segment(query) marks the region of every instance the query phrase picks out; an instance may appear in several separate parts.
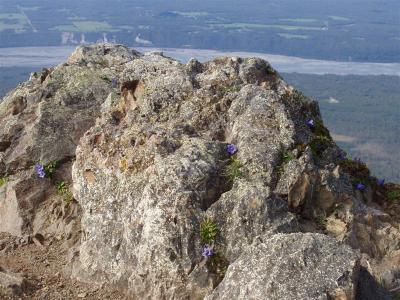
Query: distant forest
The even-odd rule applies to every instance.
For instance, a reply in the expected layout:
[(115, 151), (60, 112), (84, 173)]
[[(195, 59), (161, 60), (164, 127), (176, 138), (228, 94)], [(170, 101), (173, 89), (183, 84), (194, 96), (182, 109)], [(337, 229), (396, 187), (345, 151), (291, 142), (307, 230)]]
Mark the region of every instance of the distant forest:
[(325, 124), (335, 136), (339, 145), (353, 157), (358, 157), (367, 163), (375, 176), (400, 182), (400, 77), (392, 76), (361, 76), (311, 75), (290, 73), (292, 74), (281, 74), (287, 81), (314, 99), (318, 100)]
[(12, 1), (0, 1), (0, 47), (74, 45), (82, 42), (111, 41), (125, 44), (129, 46), (147, 46), (228, 50), (272, 53), (309, 58), (349, 61), (396, 62), (400, 61), (400, 0), (337, 0), (331, 1), (299, 0), (218, 0), (184, 0), (134, 0), (84, 0), (14, 0)]

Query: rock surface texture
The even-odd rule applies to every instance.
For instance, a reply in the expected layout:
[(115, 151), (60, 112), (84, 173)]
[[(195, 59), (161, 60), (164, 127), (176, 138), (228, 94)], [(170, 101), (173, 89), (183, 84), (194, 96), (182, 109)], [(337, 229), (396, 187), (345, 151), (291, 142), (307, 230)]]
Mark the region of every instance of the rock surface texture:
[(355, 299), (356, 291), (356, 284), (359, 274), (358, 258), (349, 246), (340, 245), (333, 239), (320, 234), (302, 233), (294, 234), (278, 234), (248, 248), (229, 268), (223, 280), (209, 299), (325, 299)]
[[(8, 179), (0, 188), (0, 230), (17, 235), (40, 233), (47, 238), (60, 235), (69, 242), (72, 276), (84, 281), (113, 284), (135, 299), (362, 299), (367, 294), (370, 299), (390, 299), (389, 290), (395, 293), (400, 289), (399, 203), (388, 200), (388, 185), (379, 185), (362, 162), (345, 159), (345, 154), (332, 140), (322, 121), (317, 104), (287, 84), (267, 62), (257, 58), (224, 57), (202, 64), (193, 59), (184, 64), (158, 53), (142, 55), (117, 45), (94, 45), (77, 48), (66, 64), (33, 75), (29, 81), (8, 94), (0, 106), (0, 119), (3, 125), (0, 131), (0, 175)], [(73, 184), (73, 200), (57, 206), (55, 200), (60, 195), (54, 187), (56, 179)], [(38, 178), (32, 167), (32, 161), (47, 164), (55, 160), (60, 162), (53, 178)], [(357, 183), (364, 183), (365, 189), (356, 189)]]

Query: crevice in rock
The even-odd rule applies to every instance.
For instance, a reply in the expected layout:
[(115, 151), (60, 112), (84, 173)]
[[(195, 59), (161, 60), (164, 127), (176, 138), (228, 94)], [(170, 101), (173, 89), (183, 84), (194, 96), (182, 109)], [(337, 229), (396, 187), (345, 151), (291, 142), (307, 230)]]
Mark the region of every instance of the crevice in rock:
[(123, 112), (119, 110), (115, 110), (111, 112), (111, 114), (112, 120), (115, 125), (119, 125), (124, 117), (125, 117), (125, 113), (123, 113)]
[(128, 94), (127, 93), (131, 92), (132, 94), (133, 95), (135, 91), (139, 84), (139, 80), (134, 80), (132, 81), (127, 81), (122, 83), (120, 89), (122, 93), (123, 98), (124, 97)]
[(206, 267), (209, 273), (213, 275), (214, 275), (213, 285), (213, 289), (216, 289), (220, 283), (221, 283), (225, 276), (227, 269), (229, 266), (229, 262), (224, 256), (217, 253), (216, 253), (208, 259), (206, 263)]
[(23, 97), (18, 97), (14, 100), (12, 110), (12, 115), (17, 115), (24, 111), (27, 106), (27, 103), (25, 98)]
[[(397, 299), (391, 296), (389, 291), (385, 289), (382, 285), (377, 282), (374, 277), (370, 274), (366, 268), (362, 267), (361, 266), (360, 270), (356, 293), (356, 300), (386, 300)], [(397, 295), (392, 295), (395, 296)]]
[(222, 195), (223, 194), (228, 191), (232, 189), (232, 183), (227, 182), (226, 177), (225, 179), (222, 175), (218, 173), (214, 173), (213, 175), (209, 177), (207, 182), (206, 183), (206, 194), (204, 198), (203, 197), (202, 207), (201, 207), (203, 211), (207, 211), (210, 206), (219, 200)]
[(40, 76), (40, 82), (43, 83), (48, 76), (50, 73), (51, 75), (52, 70), (44, 68), (42, 71), (42, 72)]
[(4, 152), (11, 146), (11, 142), (7, 140), (2, 140), (4, 141), (0, 141), (0, 152)]

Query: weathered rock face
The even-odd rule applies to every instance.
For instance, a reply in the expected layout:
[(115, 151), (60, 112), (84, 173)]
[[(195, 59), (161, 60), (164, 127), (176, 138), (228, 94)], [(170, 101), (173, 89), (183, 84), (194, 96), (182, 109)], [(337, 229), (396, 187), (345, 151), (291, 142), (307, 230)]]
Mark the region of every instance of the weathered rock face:
[[(395, 289), (400, 286), (399, 241), (399, 221), (393, 212), (400, 211), (396, 203), (386, 205), (385, 186), (378, 186), (361, 163), (344, 159), (344, 153), (336, 146), (322, 122), (317, 104), (286, 84), (269, 64), (261, 59), (221, 58), (202, 64), (195, 60), (182, 64), (159, 53), (140, 55), (121, 46), (95, 45), (76, 49), (66, 64), (33, 76), (30, 81), (9, 94), (0, 106), (0, 115), (6, 126), (0, 130), (0, 173), (9, 176), (9, 181), (0, 188), (0, 229), (20, 235), (26, 230), (67, 234), (82, 231), (80, 244), (75, 247), (72, 275), (85, 280), (114, 283), (134, 298), (147, 299), (323, 299), (361, 299), (367, 294), (374, 299), (384, 298), (384, 288), (378, 296), (366, 290), (362, 274), (372, 275), (369, 288), (379, 280), (386, 288)], [(55, 174), (56, 179), (69, 180), (74, 155), (72, 174), (75, 201), (65, 207), (52, 205), (55, 194), (54, 179), (39, 179), (29, 164), (40, 159), (45, 164), (54, 160), (63, 162)], [(74, 223), (46, 219), (47, 212), (63, 216)], [(363, 191), (356, 190), (354, 185), (362, 181), (366, 187)], [(202, 251), (211, 247), (212, 254)]]
[[(70, 170), (58, 172), (57, 179), (71, 182), (70, 165), (75, 156), (75, 150), (80, 138), (94, 123), (99, 114), (101, 105), (113, 88), (112, 82), (122, 70), (121, 64), (139, 55), (123, 47), (111, 47), (104, 45), (99, 47), (87, 47), (81, 48), (72, 55), (68, 63), (33, 74), (29, 80), (18, 87), (7, 95), (0, 104), (0, 178), (8, 178), (8, 183), (0, 187), (0, 230), (20, 235), (31, 232), (35, 211), (51, 192), (51, 185), (50, 180), (46, 179), (39, 180), (33, 170), (33, 165), (37, 162), (47, 164), (53, 161), (58, 161), (59, 169)], [(102, 58), (96, 61), (95, 57)]]
[[(286, 202), (271, 191), (274, 181), (274, 167), (278, 163), (281, 147), (289, 148), (297, 133), (304, 142), (311, 136), (304, 124), (293, 124), (286, 111), (286, 105), (280, 101), (281, 95), (292, 91), (265, 62), (257, 59), (221, 59), (202, 66), (193, 60), (186, 66), (159, 55), (148, 55), (127, 65), (120, 79), (123, 83), (121, 95), (109, 95), (113, 102), (94, 127), (86, 134), (77, 150), (77, 159), (73, 168), (75, 195), (80, 202), (84, 211), (82, 220), (84, 232), (79, 261), (81, 270), (101, 280), (109, 280), (121, 283), (127, 282), (132, 292), (139, 297), (170, 298), (202, 297), (218, 283), (218, 276), (198, 267), (201, 260), (201, 245), (199, 237), (199, 224), (206, 215), (214, 217), (221, 232), (221, 252), (226, 260), (234, 259), (244, 246), (250, 243), (258, 235), (297, 231), (296, 217), (288, 211)], [(244, 164), (243, 171), (247, 174), (230, 184), (222, 174), (229, 159), (225, 146), (232, 141), (240, 150), (236, 158)], [(307, 101), (298, 107), (307, 118)]]
[[(231, 275), (231, 266), (246, 264), (244, 254), (258, 237), (289, 243), (291, 235), (276, 235), (304, 231), (325, 232), (368, 254), (371, 262), (375, 256), (367, 246), (378, 240), (379, 259), (398, 249), (398, 229), (390, 224), (391, 236), (384, 239), (377, 226), (367, 227), (368, 234), (359, 235), (366, 228), (359, 225), (367, 210), (371, 209), (354, 190), (351, 176), (342, 167), (344, 153), (333, 143), (328, 132), (323, 126), (316, 103), (306, 98), (285, 83), (265, 61), (258, 59), (222, 58), (203, 64), (193, 60), (185, 65), (156, 53), (126, 63), (119, 76), (120, 90), (111, 92), (102, 108), (102, 115), (81, 140), (73, 168), (74, 194), (82, 207), (82, 243), (74, 267), (74, 276), (99, 281), (110, 281), (127, 289), (131, 295), (141, 298), (199, 299), (211, 294), (223, 278), (226, 271)], [(343, 271), (338, 266), (344, 266), (352, 272), (357, 260), (350, 249), (337, 266), (331, 259), (329, 252), (340, 253), (341, 247), (329, 240), (326, 248), (321, 246), (321, 236), (304, 236), (306, 248), (316, 242), (321, 248), (318, 253), (321, 264), (337, 271), (327, 277), (323, 274), (313, 274), (315, 281), (309, 283), (316, 296), (324, 288), (333, 288), (333, 277)], [(200, 226), (204, 220), (213, 220), (219, 232), (211, 243), (215, 255), (205, 260), (201, 255), (205, 242), (201, 240)], [(340, 299), (354, 299), (358, 278), (355, 274), (343, 290), (334, 292), (331, 296)], [(227, 151), (227, 144), (234, 144), (239, 150), (232, 158)], [(292, 294), (279, 290), (275, 295), (296, 295), (295, 287)], [(315, 126), (306, 126), (309, 119), (315, 120)], [(297, 281), (297, 289), (302, 290), (304, 282)], [(372, 241), (370, 235), (382, 237)], [(264, 249), (253, 251), (260, 254)]]
[(268, 239), (256, 242), (245, 250), (235, 262), (230, 265), (224, 279), (212, 294), (206, 299), (289, 299), (355, 299), (356, 293), (356, 285), (359, 275), (359, 268), (358, 257), (349, 246), (339, 245), (336, 240), (321, 234), (297, 233), (295, 234), (278, 234)]

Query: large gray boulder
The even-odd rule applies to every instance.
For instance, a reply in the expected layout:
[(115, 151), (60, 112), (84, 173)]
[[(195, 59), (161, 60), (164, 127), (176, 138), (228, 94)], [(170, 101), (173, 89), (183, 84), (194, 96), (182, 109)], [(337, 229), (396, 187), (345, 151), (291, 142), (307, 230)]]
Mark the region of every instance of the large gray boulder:
[[(298, 231), (296, 217), (288, 211), (287, 203), (270, 190), (276, 180), (274, 170), (279, 161), (281, 148), (290, 148), (298, 137), (305, 143), (312, 137), (304, 122), (295, 124), (287, 110), (294, 100), (287, 95), (287, 104), (279, 100), (293, 91), (266, 62), (256, 59), (225, 58), (202, 65), (192, 60), (187, 66), (156, 54), (151, 54), (127, 64), (123, 73), (121, 95), (110, 95), (109, 108), (82, 139), (73, 168), (74, 192), (83, 209), (82, 222), (84, 233), (76, 271), (76, 276), (88, 276), (97, 280), (126, 284), (133, 295), (145, 298), (201, 298), (215, 287), (221, 278), (218, 272), (209, 272), (205, 266), (201, 267), (202, 246), (199, 236), (199, 224), (208, 216), (215, 220), (220, 231), (220, 253), (225, 261), (235, 259), (238, 253), (258, 235)], [(243, 176), (230, 182), (222, 175), (230, 159), (226, 148), (228, 143), (234, 143), (240, 149), (236, 159), (243, 164)], [(306, 107), (316, 105), (310, 102), (298, 102), (295, 106), (303, 106), (305, 120), (311, 114)]]
[[(28, 234), (34, 232), (33, 222), (40, 205), (55, 191), (54, 186), (57, 180), (71, 183), (71, 175), (70, 171), (71, 163), (75, 157), (75, 150), (81, 136), (93, 125), (100, 112), (100, 108), (110, 92), (118, 86), (113, 81), (118, 80), (118, 75), (122, 70), (122, 64), (139, 56), (139, 54), (124, 47), (105, 44), (78, 48), (71, 56), (67, 63), (32, 74), (29, 80), (7, 94), (0, 104), (0, 177), (4, 183), (0, 188), (0, 231), (7, 232), (17, 235)], [(45, 165), (56, 161), (59, 172), (53, 181), (47, 178), (39, 180), (33, 169), (36, 162), (40, 162)]]
[(345, 299), (355, 299), (357, 284), (359, 277), (359, 257), (349, 246), (341, 245), (334, 239), (321, 234), (301, 233), (293, 234), (277, 234), (268, 239), (256, 242), (244, 250), (236, 261), (230, 265), (224, 279), (211, 295), (205, 299), (211, 300), (236, 299), (256, 299), (281, 300), (304, 299), (312, 300)]
[[(102, 106), (102, 115), (80, 141), (72, 171), (75, 197), (82, 206), (82, 237), (80, 249), (73, 265), (73, 274), (79, 279), (112, 282), (125, 288), (131, 296), (146, 299), (201, 299), (212, 292), (223, 279), (227, 268), (239, 258), (258, 237), (265, 239), (286, 237), (278, 234), (305, 231), (330, 233), (339, 240), (361, 248), (357, 216), (368, 207), (358, 199), (349, 175), (341, 169), (343, 152), (336, 146), (322, 122), (317, 104), (286, 84), (267, 62), (256, 58), (243, 59), (235, 57), (219, 58), (203, 64), (191, 59), (186, 65), (157, 53), (151, 53), (125, 64), (120, 79), (120, 91), (112, 91)], [(215, 255), (207, 260), (202, 257), (202, 248), (206, 243), (202, 241), (200, 228), (204, 220), (212, 220), (219, 232), (211, 243)], [(340, 253), (345, 248), (331, 242), (320, 254), (324, 267), (337, 270), (337, 276), (342, 271), (329, 257), (329, 251)], [(321, 277), (309, 287), (318, 294), (321, 287), (332, 287), (333, 277)], [(352, 266), (356, 260), (349, 249), (342, 266)], [(234, 144), (239, 151), (232, 157), (227, 150), (228, 144)], [(391, 250), (397, 247), (393, 238), (399, 230), (392, 226)], [(312, 129), (306, 123), (312, 118), (316, 126)], [(349, 286), (357, 286), (357, 276)], [(373, 234), (379, 234), (376, 229), (371, 228)]]
[[(284, 82), (266, 61), (256, 58), (224, 57), (202, 64), (192, 58), (186, 65), (158, 53), (140, 54), (119, 45), (79, 46), (65, 64), (32, 75), (30, 80), (8, 94), (0, 106), (0, 230), (19, 235), (40, 233), (47, 238), (67, 239), (72, 276), (87, 281), (112, 283), (128, 293), (129, 297), (144, 299), (195, 299), (227, 297), (259, 298), (275, 277), (282, 282), (271, 300), (281, 297), (350, 299), (368, 293), (362, 278), (357, 276), (358, 250), (362, 253), (360, 262), (363, 272), (384, 286), (393, 290), (398, 289), (400, 280), (399, 245), (400, 238), (397, 205), (386, 206), (385, 187), (378, 187), (363, 164), (343, 158), (345, 154), (332, 140), (322, 121), (317, 104)], [(47, 164), (57, 160), (59, 164), (51, 178), (39, 178), (31, 165), (37, 161)], [(355, 184), (361, 180), (366, 183), (365, 191), (355, 190)], [(292, 266), (299, 278), (296, 283), (287, 273)], [(203, 252), (205, 245), (212, 249), (213, 255), (206, 258)], [(266, 268), (281, 269), (283, 274), (267, 273)], [(227, 152), (229, 146), (238, 149), (234, 154)], [(241, 284), (249, 288), (238, 291)], [(301, 292), (301, 284), (308, 288)], [(70, 191), (73, 183), (73, 200)]]

